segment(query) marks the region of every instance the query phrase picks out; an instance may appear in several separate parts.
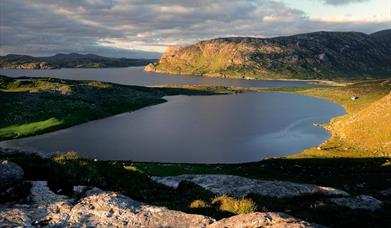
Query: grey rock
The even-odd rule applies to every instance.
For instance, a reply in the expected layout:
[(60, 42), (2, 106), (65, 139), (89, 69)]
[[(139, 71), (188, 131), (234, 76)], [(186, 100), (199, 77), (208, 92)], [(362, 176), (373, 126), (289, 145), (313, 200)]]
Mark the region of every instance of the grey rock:
[(390, 196), (391, 194), (391, 188), (383, 190), (380, 192), (381, 195), (386, 196)]
[(0, 224), (4, 227), (115, 227), (198, 227), (209, 227), (213, 228), (228, 227), (318, 227), (320, 226), (299, 220), (282, 213), (254, 213), (239, 215), (217, 221), (209, 217), (200, 215), (188, 214), (178, 211), (170, 210), (164, 207), (151, 206), (134, 200), (120, 194), (113, 192), (107, 192), (97, 188), (93, 188), (87, 192), (85, 197), (76, 202), (67, 197), (53, 193), (47, 186), (46, 181), (33, 181), (31, 191), (31, 204), (26, 205), (18, 204), (0, 206)]
[(22, 168), (18, 165), (15, 163), (5, 160), (4, 160), (0, 162), (0, 190), (3, 190), (11, 187), (15, 184), (19, 182), (23, 179), (24, 172)]
[(87, 196), (83, 198), (76, 204), (73, 200), (65, 196), (54, 194), (47, 186), (46, 181), (32, 181), (31, 198), (31, 204), (23, 205), (2, 206), (0, 209), (0, 224), (6, 227), (14, 227), (18, 226), (27, 227), (39, 226), (52, 227), (204, 227), (216, 220), (205, 216), (188, 214), (178, 211), (170, 210), (164, 207), (151, 206), (131, 199), (123, 195), (112, 192), (106, 192), (99, 189), (95, 188), (87, 192)]
[(364, 209), (373, 211), (381, 208), (381, 206), (382, 202), (379, 200), (371, 196), (365, 195), (361, 195), (354, 197), (350, 197), (336, 198), (330, 199), (331, 202), (338, 205), (348, 207), (352, 209)]
[(88, 224), (88, 226), (101, 227), (110, 227), (114, 226), (125, 227), (203, 227), (215, 221), (213, 219), (205, 216), (188, 214), (182, 212), (170, 210), (166, 208), (147, 205), (129, 198), (120, 194), (113, 192), (103, 192), (98, 193), (95, 189), (95, 193), (84, 198), (72, 208), (69, 214), (68, 224), (73, 227), (77, 227), (81, 224)]
[(275, 213), (269, 212), (265, 213), (257, 212), (254, 213), (238, 215), (223, 219), (209, 225), (208, 228), (217, 228), (240, 227), (257, 227), (270, 228), (268, 227), (279, 228), (285, 227), (293, 228), (316, 227), (322, 227), (322, 226), (314, 224), (309, 223), (301, 220), (296, 219), (292, 217), (282, 213)]
[(33, 227), (33, 225), (51, 225), (56, 224), (60, 226), (65, 226), (64, 220), (66, 220), (72, 205), (73, 201), (65, 196), (54, 194), (48, 187), (46, 181), (33, 181), (32, 184), (30, 198), (31, 204), (16, 204), (12, 206), (3, 206), (0, 210), (0, 223), (6, 227), (13, 227), (17, 226), (28, 227)]
[(326, 195), (334, 195), (349, 196), (347, 192), (333, 188), (307, 184), (302, 184), (284, 181), (267, 181), (251, 179), (248, 178), (230, 175), (181, 175), (177, 176), (157, 177), (152, 177), (153, 180), (170, 187), (177, 188), (181, 181), (190, 181), (216, 194), (226, 194), (238, 197), (244, 197), (250, 193), (254, 193), (266, 196), (282, 198), (298, 196), (304, 194), (311, 194), (318, 193)]
[(105, 192), (98, 188), (94, 188), (86, 192), (87, 196), (81, 199), (77, 203), (65, 196), (54, 194), (47, 186), (46, 181), (33, 181), (31, 191), (31, 204), (27, 205), (16, 204), (11, 206), (4, 205), (0, 207), (0, 224), (5, 227), (32, 227), (36, 226), (47, 227), (215, 227), (213, 228), (223, 227), (320, 227), (301, 220), (299, 220), (282, 213), (253, 213), (235, 216), (225, 219), (216, 222), (214, 219), (200, 215), (188, 214), (178, 211), (170, 210), (164, 207), (151, 206), (131, 199), (123, 195), (113, 192)]
[(87, 188), (87, 186), (79, 185), (78, 186), (74, 186), (73, 188), (73, 192), (80, 194), (84, 192)]

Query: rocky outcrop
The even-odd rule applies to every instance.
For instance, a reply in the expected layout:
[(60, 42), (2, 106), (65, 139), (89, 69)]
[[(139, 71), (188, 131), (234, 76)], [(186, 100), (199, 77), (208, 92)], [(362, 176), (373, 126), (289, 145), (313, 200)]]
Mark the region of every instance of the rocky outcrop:
[(175, 211), (162, 207), (150, 206), (113, 192), (105, 192), (99, 189), (95, 188), (87, 192), (87, 196), (81, 199), (76, 203), (71, 199), (67, 197), (55, 194), (48, 188), (45, 181), (34, 181), (31, 191), (31, 204), (27, 205), (16, 205), (0, 208), (0, 224), (11, 227), (16, 226), (31, 227), (34, 225), (53, 227), (118, 227), (204, 227), (216, 220), (205, 216), (188, 214), (179, 211)]
[(5, 160), (1, 161), (0, 162), (0, 190), (4, 190), (11, 187), (22, 180), (24, 173), (23, 169), (18, 165), (12, 162)]
[(308, 184), (302, 184), (284, 181), (268, 181), (251, 179), (243, 177), (228, 175), (181, 175), (177, 176), (157, 177), (152, 177), (153, 180), (165, 185), (176, 188), (181, 181), (190, 181), (216, 194), (226, 194), (238, 197), (244, 197), (250, 193), (255, 193), (260, 195), (281, 198), (297, 196), (304, 194), (311, 194), (318, 193), (328, 195), (341, 195), (345, 196), (350, 195), (344, 191), (328, 187), (325, 187)]
[(164, 207), (157, 207), (144, 204), (117, 193), (113, 192), (105, 192), (99, 189), (95, 188), (87, 192), (87, 196), (74, 203), (74, 200), (67, 197), (55, 194), (49, 190), (45, 181), (33, 181), (33, 186), (31, 190), (31, 205), (16, 205), (6, 208), (1, 208), (0, 217), (0, 223), (8, 226), (18, 225), (28, 227), (34, 225), (48, 226), (77, 227), (108, 227), (112, 226), (129, 227), (204, 227), (216, 220), (205, 216), (188, 214), (178, 211), (170, 210)]
[(161, 73), (185, 74), (240, 78), (265, 79), (296, 79), (331, 79), (342, 78), (346, 79), (391, 77), (391, 48), (387, 36), (391, 30), (385, 30), (370, 35), (356, 32), (317, 32), (284, 37), (268, 38), (235, 37), (219, 38), (200, 42), (195, 44), (180, 48), (176, 46), (167, 49), (158, 62), (147, 66), (144, 70)]
[[(86, 196), (77, 201), (65, 196), (54, 194), (47, 186), (46, 181), (33, 181), (31, 192), (31, 204), (25, 204), (4, 205), (0, 206), (0, 221), (1, 227), (15, 227), (19, 226), (26, 227), (114, 227), (195, 227), (277, 227), (318, 227), (318, 226), (289, 216), (281, 213), (254, 213), (239, 215), (218, 221), (206, 216), (192, 214), (188, 214), (178, 211), (170, 210), (164, 207), (151, 206), (131, 199), (123, 195), (113, 192), (107, 192), (94, 188), (86, 192)], [(74, 188), (77, 189), (85, 188), (81, 186)]]
[(381, 208), (381, 206), (382, 202), (371, 196), (365, 195), (358, 195), (360, 196), (352, 197), (348, 197), (336, 198), (330, 199), (331, 202), (338, 205), (343, 206), (345, 206), (351, 209), (364, 209), (373, 211)]
[(282, 213), (263, 213), (257, 212), (255, 213), (245, 214), (241, 215), (233, 216), (216, 222), (208, 226), (208, 228), (217, 228), (240, 227), (247, 227), (251, 228), (255, 227), (270, 228), (292, 228), (315, 227), (322, 227), (322, 226), (311, 224), (307, 222), (300, 220), (294, 218)]
[(188, 214), (182, 212), (170, 210), (166, 208), (147, 205), (131, 199), (123, 195), (112, 192), (95, 191), (87, 192), (87, 197), (84, 198), (72, 208), (69, 214), (69, 222), (73, 227), (77, 224), (87, 224), (90, 226), (95, 226), (108, 227), (112, 226), (129, 227), (204, 227), (208, 224), (214, 222), (214, 219), (205, 216)]

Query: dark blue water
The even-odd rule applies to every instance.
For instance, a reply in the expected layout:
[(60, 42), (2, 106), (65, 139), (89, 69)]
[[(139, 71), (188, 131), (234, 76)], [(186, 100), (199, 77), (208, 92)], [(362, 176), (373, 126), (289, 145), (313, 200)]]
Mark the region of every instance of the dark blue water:
[[(256, 161), (267, 157), (284, 156), (300, 152), (304, 149), (318, 145), (327, 139), (330, 135), (323, 129), (312, 125), (318, 123), (328, 122), (332, 117), (346, 113), (341, 106), (324, 100), (298, 95), (274, 93), (245, 93), (247, 94), (208, 96), (176, 96), (166, 97), (168, 102), (158, 105), (145, 108), (137, 111), (87, 123), (48, 134), (0, 143), (0, 146), (21, 148), (27, 150), (33, 150), (48, 153), (68, 151), (72, 150), (91, 158), (142, 161), (204, 163), (230, 163)], [(241, 83), (255, 83), (245, 81)], [(121, 77), (117, 75), (111, 78)]]

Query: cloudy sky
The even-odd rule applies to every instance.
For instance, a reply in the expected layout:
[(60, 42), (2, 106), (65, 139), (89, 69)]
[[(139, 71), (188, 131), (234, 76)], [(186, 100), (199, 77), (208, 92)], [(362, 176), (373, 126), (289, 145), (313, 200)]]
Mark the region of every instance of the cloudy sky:
[(204, 39), (227, 36), (244, 36), (269, 37), (324, 30), (349, 31), (358, 31), (368, 33), (391, 28), (391, 0), (236, 0), (193, 0), (36, 0), (0, 0), (0, 55), (12, 53), (36, 55), (49, 55), (61, 52), (65, 53), (74, 52), (99, 54), (108, 56), (139, 57), (156, 57), (156, 52), (162, 52), (169, 45), (184, 45)]

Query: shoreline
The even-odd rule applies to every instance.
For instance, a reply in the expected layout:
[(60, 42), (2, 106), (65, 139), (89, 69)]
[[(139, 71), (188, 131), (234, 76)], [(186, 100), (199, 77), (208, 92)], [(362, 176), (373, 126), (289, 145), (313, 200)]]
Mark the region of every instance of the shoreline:
[(307, 80), (303, 79), (292, 79), (278, 78), (276, 79), (272, 78), (256, 79), (258, 78), (239, 76), (230, 76), (210, 74), (202, 74), (198, 75), (194, 74), (179, 74), (163, 72), (155, 71), (149, 71), (144, 69), (144, 72), (170, 76), (184, 76), (199, 77), (218, 78), (227, 79), (238, 80), (259, 81), (277, 81), (298, 82), (308, 82), (308, 84), (320, 85), (331, 86), (344, 86), (362, 81), (366, 81), (364, 80), (340, 80), (343, 82), (339, 82), (334, 80), (319, 79), (319, 80), (315, 79), (311, 79)]
[[(305, 96), (323, 100), (336, 104), (340, 106), (345, 110), (344, 114), (333, 117), (327, 122), (320, 124), (320, 127), (330, 134), (330, 137), (320, 144), (289, 155), (283, 156), (276, 156), (268, 157), (258, 160), (245, 162), (221, 163), (207, 163), (167, 162), (160, 162), (154, 161), (150, 162), (140, 161), (134, 161), (134, 163), (160, 164), (181, 165), (243, 165), (255, 163), (271, 159), (285, 159), (298, 155), (302, 153), (306, 150), (319, 147), (333, 137), (333, 133), (330, 129), (325, 126), (332, 123), (334, 119), (344, 116), (348, 114), (346, 107), (332, 100), (325, 98), (307, 95), (302, 94), (283, 91), (262, 91), (254, 89), (254, 90), (237, 87), (228, 87), (241, 90), (240, 89), (244, 90), (244, 93), (249, 92), (265, 93), (263, 92), (286, 93), (293, 94), (301, 96)], [(23, 148), (13, 147), (5, 147), (1, 145), (8, 141), (13, 140), (21, 139), (20, 137), (15, 139), (9, 139), (0, 141), (0, 149), (4, 151), (7, 150), (11, 152), (17, 152), (30, 153), (35, 154), (43, 158), (49, 158), (55, 155), (62, 155), (68, 152), (54, 152), (47, 154), (41, 152), (37, 150), (23, 150)], [(26, 138), (53, 133), (72, 127), (92, 122), (125, 114), (131, 112), (146, 108), (152, 105), (148, 105), (139, 109), (107, 116), (99, 119), (95, 119), (80, 123), (79, 124), (57, 129), (52, 131), (44, 132), (40, 134), (33, 135), (21, 138)], [(104, 161), (113, 161), (122, 162), (128, 160), (101, 160)], [(164, 98), (173, 95), (167, 95), (162, 97), (164, 103), (168, 101)], [(161, 86), (156, 88), (174, 88), (170, 87)], [(80, 157), (86, 159), (95, 159), (88, 157)]]

